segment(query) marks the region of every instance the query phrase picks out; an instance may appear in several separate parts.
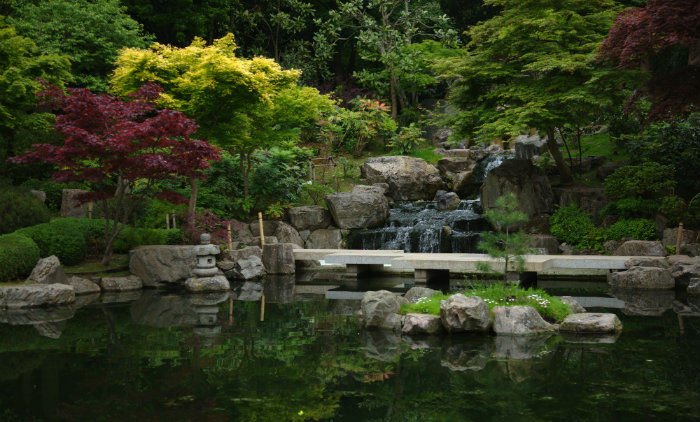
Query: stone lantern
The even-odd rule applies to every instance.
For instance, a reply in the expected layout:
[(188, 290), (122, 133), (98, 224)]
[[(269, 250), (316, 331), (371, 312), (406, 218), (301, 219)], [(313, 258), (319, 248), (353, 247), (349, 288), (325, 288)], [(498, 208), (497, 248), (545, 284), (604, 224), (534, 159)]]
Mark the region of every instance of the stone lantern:
[(198, 292), (227, 291), (230, 290), (230, 285), (227, 279), (216, 266), (216, 256), (221, 252), (218, 246), (211, 244), (211, 236), (204, 232), (200, 237), (200, 244), (194, 247), (194, 253), (196, 257), (196, 265), (192, 272), (193, 276), (185, 281), (185, 286), (189, 291)]

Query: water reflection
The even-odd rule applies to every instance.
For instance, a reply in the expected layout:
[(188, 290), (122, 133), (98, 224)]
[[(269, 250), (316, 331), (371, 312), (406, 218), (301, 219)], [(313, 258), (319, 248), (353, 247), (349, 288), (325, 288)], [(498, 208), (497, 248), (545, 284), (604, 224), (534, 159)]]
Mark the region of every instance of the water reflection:
[[(687, 314), (682, 332), (672, 311), (653, 317), (619, 311), (625, 328), (621, 336), (582, 336), (520, 337), (469, 335), (409, 337), (394, 332), (361, 330), (355, 322), (358, 300), (324, 300), (324, 290), (297, 285), (287, 277), (237, 287), (235, 294), (257, 292), (267, 300), (264, 322), (260, 321), (261, 301), (231, 301), (229, 294), (182, 295), (147, 290), (130, 302), (96, 300), (84, 308), (61, 308), (0, 312), (0, 398), (0, 420), (58, 419), (63, 420), (120, 420), (137, 418), (141, 420), (381, 420), (557, 420), (573, 414), (580, 420), (646, 420), (651, 415), (660, 420), (693, 420), (700, 416), (700, 363), (694, 354), (700, 345), (700, 320)], [(679, 309), (693, 309), (683, 297), (672, 304)]]

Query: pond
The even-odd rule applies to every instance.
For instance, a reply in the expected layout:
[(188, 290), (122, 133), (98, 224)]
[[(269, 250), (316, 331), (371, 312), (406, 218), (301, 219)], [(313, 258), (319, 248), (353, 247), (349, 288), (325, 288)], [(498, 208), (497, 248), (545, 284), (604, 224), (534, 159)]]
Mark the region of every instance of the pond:
[(619, 306), (620, 298), (608, 300), (625, 326), (619, 338), (566, 338), (559, 336), (534, 339), (468, 335), (436, 338), (409, 338), (386, 332), (365, 332), (358, 327), (355, 316), (359, 300), (325, 298), (343, 296), (325, 293), (334, 286), (292, 285), (292, 294), (272, 295), (265, 302), (230, 300), (226, 294), (191, 296), (148, 291), (114, 297), (103, 297), (80, 309), (40, 310), (0, 314), (0, 401), (0, 420), (196, 420), (285, 421), (290, 420), (381, 421), (552, 420), (602, 421), (636, 420), (697, 420), (700, 416), (700, 318), (679, 315), (671, 308), (680, 302), (660, 308), (647, 297)]

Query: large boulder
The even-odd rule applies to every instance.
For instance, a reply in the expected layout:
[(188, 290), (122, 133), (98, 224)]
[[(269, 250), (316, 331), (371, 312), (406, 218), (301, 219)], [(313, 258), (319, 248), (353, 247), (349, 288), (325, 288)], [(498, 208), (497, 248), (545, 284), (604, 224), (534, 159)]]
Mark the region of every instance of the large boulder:
[(106, 292), (117, 292), (135, 290), (140, 290), (143, 286), (142, 280), (138, 276), (130, 275), (132, 276), (116, 277), (101, 277), (99, 284), (102, 290)]
[(538, 335), (555, 331), (555, 327), (543, 320), (539, 313), (533, 308), (529, 306), (498, 306), (493, 308), (494, 319), (494, 323), (493, 327), (496, 334), (518, 335)]
[(632, 257), (626, 261), (624, 265), (628, 269), (635, 267), (652, 267), (668, 269), (670, 265), (667, 259), (663, 257), (648, 257), (643, 256), (639, 257)]
[(675, 290), (653, 290), (614, 288), (609, 292), (612, 296), (624, 302), (624, 306), (622, 311), (625, 315), (642, 316), (660, 316), (674, 307), (675, 295)]
[(337, 226), (342, 229), (372, 228), (381, 226), (389, 216), (389, 204), (388, 200), (384, 195), (384, 189), (378, 186), (372, 186), (358, 185), (353, 188), (352, 192), (345, 192), (335, 193), (327, 196), (326, 200), (330, 211)]
[(75, 294), (72, 287), (64, 284), (35, 284), (21, 284), (4, 286), (0, 286), (0, 309), (7, 308), (15, 308), (36, 307), (66, 305), (75, 302)]
[(589, 333), (593, 334), (618, 332), (622, 330), (622, 323), (615, 314), (609, 313), (575, 313), (567, 316), (562, 323), (560, 327), (560, 331), (565, 331), (579, 333)]
[(437, 205), (437, 209), (441, 211), (448, 210), (454, 210), (458, 208), (460, 203), (460, 198), (456, 193), (452, 192), (447, 192), (440, 189), (436, 194), (434, 200)]
[(259, 255), (251, 254), (251, 255), (243, 258), (237, 259), (234, 263), (232, 268), (225, 272), (226, 277), (233, 279), (246, 280), (251, 280), (263, 277), (266, 274), (265, 267), (260, 256)]
[[(662, 243), (666, 246), (675, 246), (678, 238), (678, 228), (666, 228), (663, 232)], [(681, 240), (681, 244), (695, 243), (698, 238), (698, 232), (691, 230), (683, 229), (683, 235)]]
[(298, 231), (322, 229), (327, 228), (331, 223), (331, 216), (327, 209), (320, 206), (302, 206), (289, 209), (288, 212), (288, 216), (291, 223)]
[(580, 186), (575, 186), (571, 187), (566, 187), (558, 188), (553, 190), (558, 203), (560, 207), (565, 207), (572, 204), (576, 205), (590, 215), (596, 216), (600, 215), (602, 210), (608, 205), (609, 200), (605, 194), (604, 188)]
[(688, 287), (691, 278), (700, 278), (700, 257), (692, 257), (675, 255), (668, 258), (671, 274), (675, 280), (677, 287)]
[(572, 313), (585, 313), (586, 309), (574, 298), (570, 296), (560, 296), (559, 298), (561, 301), (569, 306)]
[(491, 318), (488, 306), (483, 299), (476, 297), (467, 297), (461, 294), (455, 294), (440, 303), (440, 314), (443, 325), (447, 331), (452, 333), (457, 332), (486, 331), (491, 327)]
[(67, 284), (67, 279), (62, 266), (58, 258), (54, 255), (40, 259), (39, 260), (28, 278), (28, 281), (45, 284), (51, 284), (56, 283)]
[(429, 334), (434, 334), (439, 333), (442, 329), (441, 318), (435, 315), (414, 313), (408, 313), (405, 317), (403, 322), (402, 333), (412, 335)]
[(673, 289), (676, 285), (673, 277), (668, 269), (653, 267), (633, 267), (628, 270), (610, 273), (608, 275), (608, 282), (612, 287), (617, 288), (648, 289), (654, 289), (658, 290), (665, 289)]
[(309, 249), (344, 249), (342, 231), (339, 229), (317, 229), (310, 233), (310, 234), (306, 241), (306, 247)]
[(521, 135), (516, 138), (514, 144), (515, 156), (519, 159), (531, 160), (535, 157), (540, 155), (547, 151), (547, 144), (546, 146), (547, 139), (546, 137), (542, 138), (537, 134), (532, 135)]
[(83, 203), (80, 199), (84, 194), (88, 193), (88, 191), (79, 189), (62, 189), (62, 198), (60, 212), (61, 217), (72, 217), (81, 218), (87, 216), (87, 205)]
[(619, 247), (615, 251), (613, 255), (620, 256), (666, 256), (667, 254), (665, 248), (661, 242), (657, 241), (630, 240), (625, 242)]
[(194, 277), (190, 278), (185, 281), (185, 288), (189, 291), (194, 293), (217, 292), (230, 290), (230, 285), (225, 276), (219, 275), (220, 276), (206, 277)]
[(288, 243), (280, 243), (276, 244), (264, 244), (262, 260), (267, 273), (272, 274), (295, 274), (294, 244)]
[(700, 296), (700, 278), (693, 278), (689, 280), (689, 283), (687, 289), (687, 294), (691, 296)]
[(398, 314), (400, 310), (401, 305), (408, 302), (404, 298), (386, 290), (370, 291), (365, 293), (361, 302), (361, 311), (364, 326), (371, 329), (381, 328), (399, 330), (401, 329), (401, 318)]
[(90, 280), (80, 277), (76, 276), (72, 276), (67, 279), (66, 284), (72, 286), (76, 295), (99, 293), (101, 291), (100, 286), (96, 283)]
[(276, 229), (274, 233), (274, 237), (278, 239), (279, 243), (290, 243), (302, 248), (304, 247), (304, 242), (296, 229), (290, 225), (284, 222), (280, 221), (277, 225)]
[(469, 185), (473, 177), (476, 167), (476, 162), (468, 157), (446, 157), (438, 160), (437, 167), (441, 176), (450, 190), (459, 194), (466, 194), (469, 193), (465, 190)]
[(194, 252), (194, 246), (152, 245), (150, 246), (141, 246), (130, 251), (130, 260), (129, 267), (131, 273), (139, 277), (143, 282), (144, 286), (149, 287), (156, 287), (169, 284), (177, 283), (181, 283), (191, 275), (191, 270), (195, 267), (196, 261), (196, 256)]
[(396, 201), (431, 200), (437, 191), (442, 188), (444, 184), (436, 167), (419, 158), (403, 156), (385, 156), (369, 158), (361, 168), (361, 175), (370, 183), (387, 183), (389, 187), (389, 195)]
[(554, 197), (550, 183), (545, 173), (527, 160), (507, 160), (499, 166), (488, 173), (481, 189), (481, 203), (485, 211), (494, 208), (497, 198), (512, 192), (518, 199), (519, 208), (530, 217), (534, 217), (543, 214), (551, 213), (554, 205)]

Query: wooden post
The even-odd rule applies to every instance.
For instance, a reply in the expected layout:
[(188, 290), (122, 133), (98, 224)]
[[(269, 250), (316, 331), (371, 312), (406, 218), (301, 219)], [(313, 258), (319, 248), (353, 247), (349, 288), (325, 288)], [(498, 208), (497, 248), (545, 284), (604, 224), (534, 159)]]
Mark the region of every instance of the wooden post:
[(233, 297), (230, 296), (229, 299), (229, 315), (228, 324), (230, 327), (233, 323)]
[(262, 322), (264, 321), (265, 309), (265, 297), (264, 293), (261, 297), (260, 314), (260, 321)]
[(683, 227), (683, 223), (679, 223), (678, 230), (677, 229), (676, 249), (675, 254), (678, 255), (680, 254), (680, 251), (683, 239), (684, 231)]
[(177, 228), (176, 219), (176, 215), (173, 211), (172, 216), (172, 228), (175, 229)]
[(92, 219), (93, 215), (93, 211), (94, 203), (91, 201), (87, 203), (87, 210), (88, 218), (91, 219)]
[(231, 224), (229, 221), (227, 224), (227, 245), (229, 252), (229, 253), (233, 250), (232, 241), (232, 237)]
[(166, 229), (170, 229), (170, 217), (169, 213), (166, 213)]
[(265, 244), (265, 236), (264, 231), (263, 220), (262, 211), (258, 213), (259, 224), (260, 240), (261, 248), (263, 248)]

